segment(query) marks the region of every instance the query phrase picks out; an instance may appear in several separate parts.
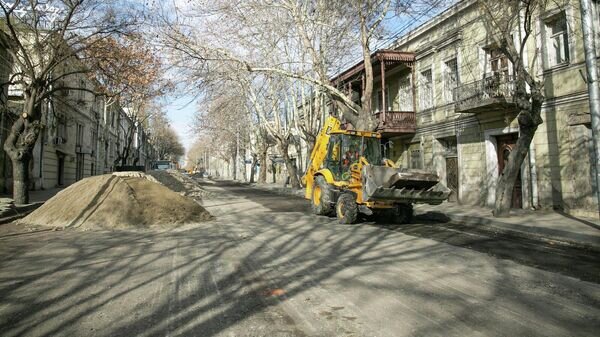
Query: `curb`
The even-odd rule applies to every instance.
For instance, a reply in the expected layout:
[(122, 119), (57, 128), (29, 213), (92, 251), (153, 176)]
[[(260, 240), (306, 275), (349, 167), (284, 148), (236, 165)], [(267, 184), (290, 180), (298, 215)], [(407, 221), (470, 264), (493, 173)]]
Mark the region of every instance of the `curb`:
[(18, 207), (11, 209), (4, 214), (0, 215), (0, 225), (4, 224), (9, 223), (22, 218), (26, 216), (44, 204), (44, 202), (37, 202)]
[(304, 194), (304, 193), (303, 189), (299, 189), (295, 190), (291, 188), (283, 187), (276, 187), (270, 188), (255, 184), (250, 184), (249, 187), (265, 191), (271, 192), (276, 194), (283, 195), (294, 196), (303, 198)]
[(493, 220), (479, 217), (456, 215), (444, 213), (440, 216), (436, 216), (435, 214), (421, 213), (419, 216), (426, 219), (439, 222), (453, 222), (457, 224), (477, 228), (486, 231), (493, 231), (498, 233), (510, 235), (552, 244), (556, 244), (566, 246), (575, 246), (596, 251), (600, 251), (600, 242), (596, 244), (579, 240), (562, 237), (557, 237), (552, 235), (528, 231), (524, 231), (512, 228), (508, 228), (508, 226), (504, 224), (499, 224)]

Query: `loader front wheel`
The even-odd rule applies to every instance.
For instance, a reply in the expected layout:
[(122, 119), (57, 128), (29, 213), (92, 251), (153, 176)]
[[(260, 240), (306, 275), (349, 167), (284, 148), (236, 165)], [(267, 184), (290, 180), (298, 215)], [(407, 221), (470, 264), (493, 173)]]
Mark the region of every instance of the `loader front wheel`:
[(413, 218), (413, 208), (412, 204), (398, 204), (395, 209), (394, 212), (394, 222), (400, 224), (404, 224), (411, 223)]
[(336, 214), (338, 219), (340, 223), (345, 224), (351, 224), (356, 222), (358, 215), (358, 207), (355, 198), (352, 194), (345, 193), (340, 196), (337, 201), (336, 206)]
[(313, 211), (316, 215), (330, 215), (333, 211), (333, 204), (330, 199), (331, 199), (330, 188), (328, 184), (322, 176), (317, 176), (314, 181), (313, 186), (313, 190), (311, 203), (311, 207)]

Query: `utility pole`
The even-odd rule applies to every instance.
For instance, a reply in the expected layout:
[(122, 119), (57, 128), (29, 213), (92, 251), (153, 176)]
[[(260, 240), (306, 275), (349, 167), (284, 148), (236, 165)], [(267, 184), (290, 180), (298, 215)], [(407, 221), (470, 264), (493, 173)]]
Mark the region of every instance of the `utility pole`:
[(590, 111), (592, 131), (592, 136), (594, 147), (594, 158), (592, 158), (595, 167), (596, 185), (596, 197), (598, 205), (599, 216), (600, 218), (600, 89), (598, 81), (598, 68), (596, 51), (594, 25), (592, 11), (592, 7), (591, 0), (580, 0), (580, 4), (582, 20), (583, 41), (585, 54)]

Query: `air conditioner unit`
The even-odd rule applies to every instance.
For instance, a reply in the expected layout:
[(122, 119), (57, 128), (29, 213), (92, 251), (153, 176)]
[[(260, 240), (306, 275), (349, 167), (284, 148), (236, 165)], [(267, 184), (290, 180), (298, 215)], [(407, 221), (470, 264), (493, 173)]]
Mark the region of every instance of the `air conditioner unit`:
[(82, 153), (83, 152), (82, 150), (82, 146), (80, 145), (76, 145), (76, 151), (74, 152), (78, 153)]

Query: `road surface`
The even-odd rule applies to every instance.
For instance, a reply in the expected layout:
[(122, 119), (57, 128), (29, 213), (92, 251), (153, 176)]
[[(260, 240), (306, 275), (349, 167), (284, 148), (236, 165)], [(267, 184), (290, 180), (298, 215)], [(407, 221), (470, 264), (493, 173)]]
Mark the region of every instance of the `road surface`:
[(340, 225), (333, 219), (311, 215), (307, 202), (300, 198), (275, 194), (235, 184), (203, 182), (204, 187), (216, 194), (202, 203), (218, 219), (196, 226), (170, 231), (105, 232), (47, 231), (23, 232), (8, 225), (0, 226), (0, 331), (2, 336), (517, 336), (597, 336), (600, 329), (600, 254), (589, 250), (545, 244), (521, 238), (504, 236), (455, 224), (431, 223), (417, 217), (414, 225), (390, 226), (366, 222), (358, 225)]

